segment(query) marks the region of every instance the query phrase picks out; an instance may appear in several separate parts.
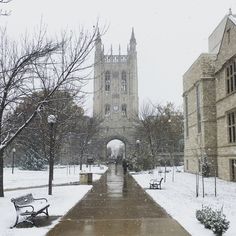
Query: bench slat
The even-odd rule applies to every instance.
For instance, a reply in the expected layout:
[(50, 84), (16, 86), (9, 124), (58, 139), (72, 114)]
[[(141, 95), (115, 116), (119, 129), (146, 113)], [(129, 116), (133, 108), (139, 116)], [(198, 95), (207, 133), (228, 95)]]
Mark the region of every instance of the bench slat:
[(30, 203), (34, 201), (34, 199), (32, 195), (33, 194), (26, 194), (28, 195), (20, 196), (21, 197), (11, 199), (12, 202), (18, 205), (25, 205)]

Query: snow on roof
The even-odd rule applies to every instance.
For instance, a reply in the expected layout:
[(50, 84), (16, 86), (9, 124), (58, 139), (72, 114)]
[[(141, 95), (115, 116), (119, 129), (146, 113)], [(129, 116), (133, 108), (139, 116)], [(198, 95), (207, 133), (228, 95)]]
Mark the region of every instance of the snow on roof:
[(228, 19), (229, 18), (236, 26), (236, 15), (229, 15)]

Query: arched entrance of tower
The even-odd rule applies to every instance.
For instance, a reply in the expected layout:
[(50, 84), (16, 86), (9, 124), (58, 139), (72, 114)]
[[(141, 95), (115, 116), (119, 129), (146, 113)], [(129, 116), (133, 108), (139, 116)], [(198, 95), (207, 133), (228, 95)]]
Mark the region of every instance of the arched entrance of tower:
[[(107, 162), (112, 155), (110, 154), (112, 153), (109, 147), (114, 146), (121, 146), (122, 150), (119, 151), (124, 153), (120, 154), (119, 160), (124, 158), (128, 159), (132, 158), (133, 149), (135, 145), (135, 138), (131, 135), (124, 135), (114, 134), (106, 135), (106, 133), (100, 133), (98, 136), (94, 137), (93, 143), (96, 143), (96, 148), (97, 146), (96, 153), (97, 159), (102, 162)], [(114, 141), (114, 142), (111, 141), (115, 140)]]
[(124, 142), (119, 139), (113, 139), (109, 141), (108, 142), (106, 146), (106, 158), (109, 164), (110, 163), (121, 163), (124, 158), (125, 158), (126, 154), (126, 146), (125, 142)]
[[(114, 162), (116, 160), (120, 163), (122, 162), (122, 159), (127, 158), (129, 154), (128, 152), (129, 148), (130, 144), (129, 146), (130, 141), (124, 136), (120, 135), (111, 135), (106, 137), (105, 136), (104, 141), (105, 157), (106, 161), (110, 161), (110, 160)], [(115, 160), (111, 160), (114, 159), (116, 159)]]

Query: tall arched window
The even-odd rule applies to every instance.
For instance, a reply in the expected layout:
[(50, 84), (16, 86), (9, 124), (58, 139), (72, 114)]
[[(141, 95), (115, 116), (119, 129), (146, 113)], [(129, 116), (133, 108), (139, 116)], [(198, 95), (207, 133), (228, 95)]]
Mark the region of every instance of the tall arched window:
[(110, 71), (106, 71), (105, 74), (105, 91), (110, 91), (110, 86), (111, 82), (110, 77)]
[(123, 114), (121, 115), (126, 117), (127, 115), (127, 105), (126, 104), (122, 104), (121, 109), (122, 113)]
[(124, 71), (122, 71), (121, 84), (121, 89), (123, 92), (127, 92), (127, 79), (126, 72)]
[(109, 116), (110, 114), (110, 104), (106, 104), (105, 107), (105, 116)]

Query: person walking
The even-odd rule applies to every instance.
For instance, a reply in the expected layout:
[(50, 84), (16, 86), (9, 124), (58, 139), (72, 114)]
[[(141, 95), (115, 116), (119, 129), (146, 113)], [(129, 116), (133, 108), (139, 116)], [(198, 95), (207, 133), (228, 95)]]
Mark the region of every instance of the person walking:
[(122, 163), (123, 169), (123, 173), (126, 174), (127, 172), (127, 164), (128, 166), (126, 159), (124, 158)]

